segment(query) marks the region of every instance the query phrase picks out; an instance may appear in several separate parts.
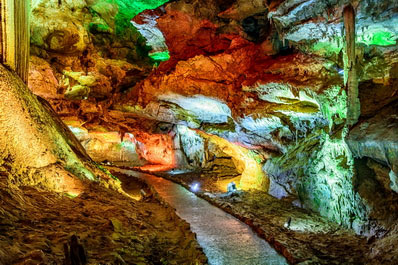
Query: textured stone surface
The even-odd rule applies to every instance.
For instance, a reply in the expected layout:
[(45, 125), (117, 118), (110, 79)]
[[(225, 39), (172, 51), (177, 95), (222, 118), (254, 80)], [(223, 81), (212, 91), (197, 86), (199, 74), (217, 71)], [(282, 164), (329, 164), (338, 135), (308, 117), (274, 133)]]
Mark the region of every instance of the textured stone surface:
[[(173, 3), (165, 6), (164, 14), (158, 19), (159, 27), (163, 31), (171, 53), (171, 61), (160, 65), (159, 69), (137, 86), (131, 97), (132, 101), (148, 107), (167, 101), (177, 104), (180, 109), (175, 110), (175, 105), (164, 105), (160, 119), (173, 123), (185, 123), (189, 127), (220, 136), (229, 141), (257, 151), (265, 158), (261, 163), (265, 163), (264, 169), (271, 178), (271, 194), (281, 197), (299, 198), (302, 206), (312, 209), (337, 222), (350, 227), (361, 233), (372, 233), (374, 225), (369, 225), (371, 209), (369, 198), (361, 197), (354, 185), (354, 161), (343, 139), (346, 133), (344, 123), (347, 116), (343, 77), (344, 59), (342, 54), (344, 45), (342, 34), (342, 11), (345, 1), (283, 1), (272, 1), (265, 11), (262, 4), (237, 2), (223, 9), (219, 15), (236, 21), (235, 28), (231, 22), (224, 24), (210, 12), (209, 8), (221, 8), (211, 1), (204, 3), (193, 1)], [(392, 43), (396, 29), (390, 28), (391, 36), (384, 39), (380, 37), (395, 18), (393, 5), (391, 10), (375, 9), (372, 13), (380, 23), (374, 26), (366, 17), (375, 5), (375, 1), (364, 1), (357, 7), (358, 35), (359, 49), (357, 58), (363, 73), (358, 76), (361, 99), (369, 100), (370, 88), (379, 83), (373, 108), (364, 102), (363, 114), (371, 115), (393, 100), (396, 95), (394, 86), (395, 50)], [(266, 46), (251, 43), (248, 35), (242, 34), (237, 28), (245, 32), (248, 21), (255, 21), (254, 17), (245, 22), (246, 18), (253, 16), (257, 12), (267, 12), (281, 40), (290, 41), (290, 45), (299, 48), (302, 53), (271, 58), (266, 56)], [(230, 111), (217, 111), (218, 115), (209, 116), (216, 107), (203, 114), (210, 101), (203, 99), (204, 106), (195, 108), (192, 98), (199, 98), (198, 94), (218, 100), (229, 107)], [(227, 30), (232, 42), (217, 42), (225, 46), (217, 46), (215, 50), (208, 50), (207, 42), (225, 36), (222, 27)], [(293, 53), (284, 43), (280, 44), (272, 35), (269, 30), (267, 35), (281, 51)], [(204, 36), (203, 46), (197, 45), (196, 36)], [(222, 118), (229, 124), (222, 127), (218, 125)], [(179, 29), (171, 24), (176, 21), (181, 21)], [(198, 33), (208, 24), (205, 34)], [(317, 58), (314, 53), (329, 59)], [(395, 175), (391, 174), (390, 178), (395, 182)], [(228, 122), (228, 117), (233, 118), (233, 123)]]
[[(0, 158), (0, 165), (8, 171), (12, 171), (16, 178), (16, 184), (27, 185), (37, 185), (47, 189), (65, 192), (79, 193), (81, 189), (81, 181), (87, 179), (93, 180), (99, 178), (94, 174), (98, 173), (92, 165), (84, 149), (76, 139), (44, 101), (39, 101), (19, 78), (1, 65), (0, 93), (3, 101), (0, 107), (1, 111), (0, 118), (0, 129), (3, 135), (0, 139), (0, 147), (2, 151)], [(58, 170), (59, 174), (54, 175)]]
[(184, 167), (186, 161), (179, 161), (175, 149), (173, 136), (173, 132), (168, 133), (170, 129), (166, 123), (165, 127), (158, 125), (158, 130), (155, 129), (148, 131), (139, 128), (129, 129), (123, 128), (119, 131), (109, 131), (113, 127), (100, 125), (92, 126), (87, 129), (83, 126), (83, 122), (76, 118), (69, 117), (64, 121), (69, 127), (81, 143), (87, 152), (94, 161), (102, 163), (114, 163), (126, 165), (131, 167), (149, 165), (164, 165), (166, 170), (177, 166)]
[(386, 235), (381, 239), (375, 242), (372, 246), (369, 256), (374, 260), (374, 264), (392, 264), (397, 262), (396, 259), (396, 248), (392, 247), (396, 245), (398, 239), (397, 234), (398, 236), (397, 225), (394, 225)]
[(393, 172), (398, 173), (398, 115), (397, 111), (398, 105), (395, 103), (382, 110), (375, 116), (357, 125), (350, 133), (347, 141), (354, 155), (358, 157), (369, 157), (381, 162), (389, 167)]
[(134, 186), (138, 186), (145, 190), (147, 196), (145, 200), (137, 201), (118, 192), (95, 183), (89, 184), (85, 192), (74, 198), (50, 192), (41, 191), (30, 187), (11, 188), (6, 173), (2, 171), (0, 178), (0, 196), (2, 203), (0, 207), (0, 215), (1, 225), (4, 229), (0, 236), (0, 263), (5, 264), (62, 264), (65, 258), (63, 244), (67, 242), (72, 235), (77, 235), (87, 253), (88, 264), (108, 263), (113, 264), (153, 264), (164, 262), (171, 264), (207, 264), (207, 260), (196, 241), (194, 235), (189, 229), (189, 224), (181, 220), (175, 213), (173, 209), (161, 200), (145, 184), (129, 179), (130, 185), (126, 187), (126, 192), (134, 195)]
[[(292, 196), (300, 199), (303, 206), (319, 212), (331, 219), (360, 231), (367, 220), (367, 209), (351, 184), (353, 161), (349, 159), (350, 153), (338, 132), (334, 137), (327, 136), (342, 127), (346, 114), (344, 94), (338, 85), (342, 80), (333, 67), (327, 65), (328, 61), (299, 54), (285, 57), (277, 62), (265, 56), (261, 62), (258, 56), (254, 57), (259, 48), (251, 44), (230, 53), (225, 53), (208, 57), (201, 55), (188, 60), (179, 62), (173, 72), (163, 74), (156, 72), (138, 86), (140, 104), (147, 104), (143, 111), (147, 113), (151, 106), (156, 106), (156, 100), (160, 106), (163, 100), (178, 105), (179, 109), (164, 106), (164, 110), (153, 113), (169, 113), (157, 117), (172, 123), (184, 123), (189, 127), (214, 134), (259, 154), (259, 164), (264, 163), (271, 157), (264, 168), (265, 174), (271, 178), (271, 194), (278, 197)], [(238, 80), (243, 71), (247, 72), (246, 76), (258, 81), (252, 85), (250, 78)], [(124, 107), (125, 111), (136, 112), (136, 108), (130, 109)], [(208, 97), (189, 96), (199, 93)], [(253, 69), (259, 69), (260, 65), (265, 67), (256, 73)], [(275, 78), (275, 82), (270, 82), (269, 78)], [(255, 174), (251, 172), (251, 179), (255, 178)], [(253, 53), (246, 53), (250, 48)], [(339, 207), (342, 200), (344, 207)], [(302, 77), (306, 72), (306, 80)], [(159, 93), (164, 93), (156, 98)], [(330, 180), (331, 174), (334, 179)]]
[(168, 52), (168, 48), (166, 44), (166, 41), (164, 37), (162, 32), (159, 30), (157, 20), (162, 14), (161, 10), (157, 9), (158, 10), (147, 10), (141, 13), (132, 19), (132, 23), (142, 35), (146, 40), (148, 45), (152, 48), (150, 52), (151, 53)]
[[(119, 15), (128, 8), (123, 5), (119, 6), (120, 2), (108, 3), (100, 1), (66, 1), (60, 2), (51, 0), (35, 1), (32, 10), (32, 32), (31, 41), (33, 54), (45, 61), (32, 57), (31, 61), (30, 88), (40, 95), (46, 94), (46, 98), (59, 98), (80, 99), (89, 97), (100, 98), (110, 97), (114, 93), (130, 88), (139, 80), (146, 76), (151, 66), (144, 40), (130, 23), (121, 24)], [(49, 62), (51, 67), (45, 67)], [(51, 91), (51, 95), (47, 94)]]

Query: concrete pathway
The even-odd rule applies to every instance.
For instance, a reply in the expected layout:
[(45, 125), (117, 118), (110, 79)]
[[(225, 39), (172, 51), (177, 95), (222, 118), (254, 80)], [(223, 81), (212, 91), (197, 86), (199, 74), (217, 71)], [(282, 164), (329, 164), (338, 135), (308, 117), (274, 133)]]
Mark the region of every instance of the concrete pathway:
[(145, 180), (156, 189), (159, 194), (173, 207), (176, 209), (178, 215), (189, 223), (193, 232), (196, 233), (198, 242), (202, 247), (211, 265), (244, 265), (287, 264), (285, 258), (280, 255), (264, 240), (258, 237), (248, 226), (237, 219), (190, 192), (181, 186), (170, 181), (151, 175), (128, 170), (117, 169), (122, 173), (140, 178)]

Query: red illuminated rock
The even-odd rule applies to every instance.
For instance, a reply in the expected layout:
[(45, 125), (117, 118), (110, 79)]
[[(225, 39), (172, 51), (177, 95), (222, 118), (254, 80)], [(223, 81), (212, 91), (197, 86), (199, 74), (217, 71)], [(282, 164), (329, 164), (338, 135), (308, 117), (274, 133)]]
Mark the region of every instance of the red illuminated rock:
[(150, 134), (143, 132), (135, 133), (135, 137), (137, 141), (137, 153), (143, 158), (152, 164), (156, 164), (166, 166), (170, 169), (176, 166), (175, 156), (174, 151), (173, 140), (171, 136), (166, 134)]

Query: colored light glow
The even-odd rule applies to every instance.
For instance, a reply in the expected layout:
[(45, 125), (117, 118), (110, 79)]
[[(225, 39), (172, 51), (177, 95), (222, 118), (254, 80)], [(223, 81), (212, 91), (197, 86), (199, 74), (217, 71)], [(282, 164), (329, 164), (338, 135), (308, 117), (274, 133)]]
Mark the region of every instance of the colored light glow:
[(210, 140), (214, 144), (220, 148), (223, 152), (229, 156), (231, 156), (234, 163), (238, 172), (241, 173), (239, 187), (244, 190), (255, 189), (264, 190), (268, 190), (269, 186), (269, 178), (265, 174), (262, 169), (261, 157), (254, 151), (253, 151), (232, 143), (227, 140), (215, 135), (210, 135), (200, 131), (196, 132), (204, 138)]
[(398, 35), (384, 28), (381, 29), (376, 31), (365, 31), (362, 37), (359, 41), (368, 45), (372, 45), (387, 46), (394, 45), (396, 44), (396, 40), (398, 37)]
[[(167, 0), (137, 0), (133, 1), (129, 0), (116, 0), (118, 7), (118, 12), (115, 18), (116, 24), (116, 34), (123, 34), (126, 28), (132, 26), (130, 22), (131, 19), (141, 12), (148, 9), (154, 9), (169, 1)], [(107, 2), (111, 3), (115, 2), (115, 0), (107, 0)]]
[(190, 186), (190, 190), (193, 192), (198, 192), (200, 189), (200, 184), (196, 182), (196, 183), (191, 184)]
[(69, 192), (65, 193), (66, 196), (73, 199), (73, 198), (77, 198), (75, 197), (79, 196), (80, 193), (76, 192)]
[[(104, 132), (98, 131), (88, 133), (79, 127), (69, 126), (75, 135), (81, 134), (83, 131), (89, 139), (92, 139), (85, 147), (94, 159), (97, 150), (100, 154), (103, 150), (108, 150), (108, 157), (113, 157), (113, 161), (123, 161), (137, 155), (146, 160), (149, 164), (142, 167), (140, 169), (153, 172), (158, 171), (167, 171), (176, 167), (176, 160), (173, 145), (173, 140), (170, 135), (160, 134), (150, 134), (142, 132), (137, 133), (137, 137), (130, 133), (125, 133), (122, 142), (121, 141), (120, 132)], [(99, 158), (103, 159), (102, 154)]]
[[(283, 37), (296, 45), (296, 47), (304, 52), (319, 54), (322, 56), (333, 56), (340, 53), (344, 48), (345, 43), (344, 36), (344, 28), (342, 23), (309, 22), (304, 25), (306, 26), (301, 25), (294, 28)], [(398, 37), (398, 17), (397, 15), (377, 21), (375, 21), (375, 18), (371, 18), (360, 16), (356, 23), (356, 42), (367, 45), (388, 46), (396, 45)]]
[(317, 42), (311, 49), (316, 52), (321, 52), (322, 54), (329, 55), (329, 56), (340, 52), (343, 46), (342, 45), (343, 42), (341, 38), (336, 37), (336, 40), (330, 40), (329, 42), (323, 41)]
[(155, 164), (150, 164), (152, 165), (147, 165), (139, 167), (137, 168), (143, 171), (152, 172), (163, 172), (168, 171), (174, 168), (174, 166), (167, 165)]
[(154, 60), (157, 61), (166, 61), (170, 59), (170, 56), (169, 51), (164, 51), (162, 52), (158, 52), (150, 53), (149, 56), (150, 57)]
[(142, 158), (149, 162), (151, 164), (140, 168), (143, 170), (154, 171), (166, 171), (172, 169), (176, 167), (176, 157), (173, 146), (173, 139), (171, 135), (165, 134), (152, 134), (141, 132), (135, 135), (137, 142), (137, 154)]

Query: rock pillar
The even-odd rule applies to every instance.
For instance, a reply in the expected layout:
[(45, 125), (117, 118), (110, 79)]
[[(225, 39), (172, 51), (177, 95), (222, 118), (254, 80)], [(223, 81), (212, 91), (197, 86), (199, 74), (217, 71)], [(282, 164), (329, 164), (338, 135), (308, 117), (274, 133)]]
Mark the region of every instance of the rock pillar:
[(29, 59), (30, 34), (29, 25), (29, 12), (30, 0), (0, 0), (0, 21), (1, 19), (0, 28), (1, 33), (0, 36), (0, 61), (1, 63), (17, 73), (26, 84), (28, 79)]
[(355, 27), (355, 11), (352, 5), (350, 4), (344, 8), (343, 13), (344, 25), (345, 29), (346, 51), (347, 59), (345, 63), (345, 70), (347, 77), (347, 82), (346, 84), (348, 96), (347, 99), (347, 124), (350, 126), (354, 125), (357, 122), (360, 115), (360, 103), (358, 95), (358, 82), (357, 63), (355, 51), (355, 40), (356, 36)]

